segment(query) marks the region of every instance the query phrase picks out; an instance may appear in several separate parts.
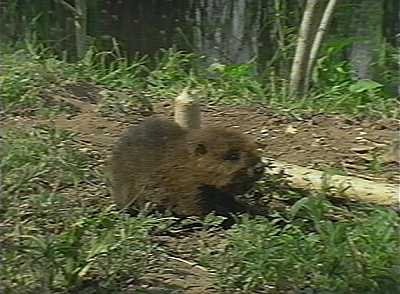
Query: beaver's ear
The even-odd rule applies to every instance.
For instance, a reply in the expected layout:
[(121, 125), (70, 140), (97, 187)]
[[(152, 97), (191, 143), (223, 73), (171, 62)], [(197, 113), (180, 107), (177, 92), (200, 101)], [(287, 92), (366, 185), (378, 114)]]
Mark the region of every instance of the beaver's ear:
[(208, 151), (206, 145), (202, 144), (203, 143), (200, 143), (196, 144), (196, 145), (194, 149), (194, 154), (198, 156), (200, 156), (206, 154)]

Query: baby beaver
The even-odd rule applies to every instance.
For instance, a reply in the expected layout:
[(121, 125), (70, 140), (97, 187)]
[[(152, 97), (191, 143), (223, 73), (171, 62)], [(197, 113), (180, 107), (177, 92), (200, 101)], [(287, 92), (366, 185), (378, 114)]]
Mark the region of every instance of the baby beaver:
[(211, 127), (200, 129), (187, 130), (182, 128), (177, 124), (166, 119), (152, 117), (146, 120), (139, 125), (130, 127), (114, 146), (111, 163), (112, 181), (112, 196), (120, 208), (136, 207), (143, 208), (147, 203), (151, 203), (157, 210), (169, 210), (178, 216), (203, 216), (213, 211), (217, 214), (226, 216), (236, 212), (244, 212), (244, 208), (234, 199), (235, 195), (242, 194), (249, 190), (258, 179), (263, 175), (264, 167), (256, 150), (256, 145), (243, 135), (235, 131)]

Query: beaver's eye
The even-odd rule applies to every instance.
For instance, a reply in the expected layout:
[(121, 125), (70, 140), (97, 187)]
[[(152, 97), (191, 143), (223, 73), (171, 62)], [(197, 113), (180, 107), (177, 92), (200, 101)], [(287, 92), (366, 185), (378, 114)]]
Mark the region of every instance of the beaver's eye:
[(233, 161), (241, 160), (240, 159), (241, 156), (239, 151), (232, 150), (230, 151), (224, 155), (224, 160)]
[(203, 144), (198, 144), (195, 149), (195, 154), (199, 156), (202, 155), (206, 154), (207, 152), (207, 147)]

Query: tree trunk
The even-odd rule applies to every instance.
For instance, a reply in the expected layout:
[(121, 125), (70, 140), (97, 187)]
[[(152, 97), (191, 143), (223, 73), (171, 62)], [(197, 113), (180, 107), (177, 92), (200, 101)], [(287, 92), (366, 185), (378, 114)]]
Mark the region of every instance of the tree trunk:
[(75, 0), (75, 27), (76, 49), (76, 54), (78, 59), (82, 59), (85, 56), (87, 48), (87, 5), (86, 0)]
[(354, 28), (353, 35), (355, 41), (351, 49), (350, 56), (350, 61), (355, 75), (354, 79), (373, 79), (373, 71), (371, 64), (377, 55), (382, 43), (383, 4), (383, 1), (369, 0), (363, 0), (361, 1), (356, 1), (359, 3), (354, 3), (354, 12), (352, 16), (352, 27)]
[[(383, 18), (384, 24), (384, 37), (387, 43), (390, 44), (391, 48), (397, 48), (397, 59), (394, 63), (390, 62), (388, 65), (390, 70), (397, 71), (397, 76), (400, 77), (400, 0), (384, 0), (384, 14)], [(400, 97), (400, 81), (397, 79), (395, 87), (396, 87), (395, 91)]]
[(323, 15), (317, 32), (311, 49), (310, 56), (305, 77), (304, 88), (305, 92), (309, 91), (309, 86), (315, 64), (321, 44), (326, 31), (334, 11), (334, 9), (337, 3), (337, 0), (330, 0), (326, 7)]
[(306, 6), (304, 12), (298, 36), (297, 46), (295, 56), (293, 62), (291, 71), (289, 91), (291, 97), (297, 97), (301, 95), (303, 91), (304, 81), (304, 75), (305, 75), (309, 58), (309, 51), (313, 38), (312, 33), (314, 14), (315, 9), (318, 3), (318, 0), (307, 0)]
[(259, 48), (258, 38), (261, 25), (262, 7), (261, 0), (237, 0), (233, 1), (219, 0), (210, 0), (206, 1), (196, 0), (192, 2), (193, 16), (190, 20), (193, 24), (193, 44), (195, 50), (206, 55), (209, 63), (217, 61), (225, 63), (245, 63), (258, 56)]

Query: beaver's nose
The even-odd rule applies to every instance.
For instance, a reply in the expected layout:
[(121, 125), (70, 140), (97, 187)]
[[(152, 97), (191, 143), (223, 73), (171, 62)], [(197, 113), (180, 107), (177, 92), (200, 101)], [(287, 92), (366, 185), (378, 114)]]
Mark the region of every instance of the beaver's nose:
[(257, 163), (254, 167), (254, 170), (255, 174), (260, 175), (264, 173), (265, 169), (265, 164), (261, 162)]
[(254, 178), (252, 177), (256, 177), (258, 178), (262, 176), (265, 170), (265, 164), (261, 162), (260, 162), (248, 169), (248, 173), (249, 177)]

